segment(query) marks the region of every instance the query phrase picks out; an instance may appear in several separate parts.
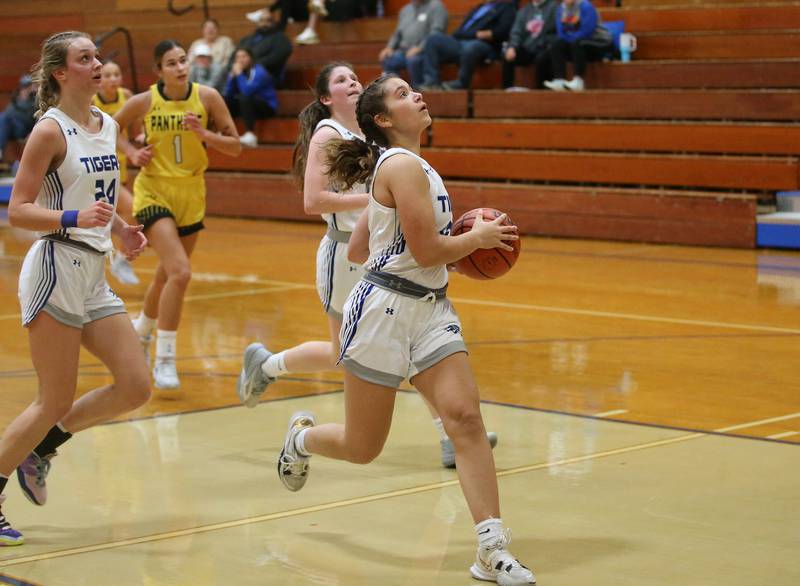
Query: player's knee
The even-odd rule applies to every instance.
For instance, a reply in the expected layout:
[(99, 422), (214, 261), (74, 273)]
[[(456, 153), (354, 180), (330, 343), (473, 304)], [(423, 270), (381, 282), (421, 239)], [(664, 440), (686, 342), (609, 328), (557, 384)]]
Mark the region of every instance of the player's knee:
[(181, 264), (170, 271), (168, 275), (168, 280), (185, 289), (188, 286), (191, 279), (191, 267), (187, 264)]
[(150, 382), (148, 374), (146, 370), (140, 373), (129, 373), (124, 379), (115, 381), (116, 390), (120, 395), (125, 403), (124, 407), (129, 411), (142, 406), (148, 401), (151, 395)]
[(455, 407), (446, 414), (442, 416), (448, 435), (455, 440), (462, 437), (468, 437), (481, 435), (485, 433), (482, 417), (478, 406), (469, 406)]
[(369, 464), (379, 456), (382, 451), (383, 445), (361, 445), (349, 447), (347, 454), (347, 460), (352, 463), (357, 464)]

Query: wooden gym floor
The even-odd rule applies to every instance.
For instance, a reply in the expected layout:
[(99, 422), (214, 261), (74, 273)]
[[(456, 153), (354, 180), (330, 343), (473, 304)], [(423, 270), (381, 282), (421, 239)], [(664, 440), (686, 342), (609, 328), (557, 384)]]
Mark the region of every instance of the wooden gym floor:
[[(450, 294), (459, 311), (483, 399), (486, 424), (501, 436), (495, 452), (505, 521), (514, 531), (512, 551), (536, 571), (540, 585), (792, 585), (800, 583), (797, 545), (800, 541), (800, 376), (800, 255), (795, 253), (675, 247), (526, 237), (519, 263), (509, 275), (488, 284), (454, 276)], [(48, 481), (51, 497), (46, 508), (30, 506), (12, 478), (4, 512), (27, 537), (26, 546), (0, 549), (0, 584), (139, 584), (467, 585), (474, 548), (472, 525), (453, 472), (439, 468), (438, 439), (421, 400), (412, 392), (399, 393), (393, 431), (382, 456), (366, 468), (314, 458), (309, 485), (298, 494), (287, 492), (273, 470), (288, 416), (298, 408), (312, 409), (322, 421), (343, 419), (342, 381), (339, 373), (295, 374), (271, 386), (262, 404), (252, 411), (239, 406), (234, 388), (242, 350), (250, 341), (261, 340), (274, 350), (326, 335), (327, 327), (313, 285), (315, 252), (322, 225), (210, 218), (198, 246), (179, 339), (180, 393), (156, 392), (149, 404), (122, 420), (81, 433), (62, 449)], [(3, 391), (2, 428), (29, 403), (37, 388), (16, 299), (17, 278), (30, 235), (0, 226), (0, 375)], [(81, 357), (80, 392), (109, 381), (103, 367), (89, 354)], [(128, 288), (110, 281), (134, 315), (140, 306), (145, 284)], [(156, 259), (150, 252), (135, 264), (141, 278), (151, 278)]]

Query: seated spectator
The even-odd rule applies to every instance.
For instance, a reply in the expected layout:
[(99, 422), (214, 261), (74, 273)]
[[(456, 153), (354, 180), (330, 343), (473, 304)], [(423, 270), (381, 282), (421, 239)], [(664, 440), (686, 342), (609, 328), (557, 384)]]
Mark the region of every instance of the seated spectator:
[(2, 160), (3, 154), (9, 140), (25, 140), (31, 132), (35, 123), (34, 114), (37, 109), (36, 96), (37, 88), (32, 82), (31, 75), (23, 75), (20, 79), (17, 87), (12, 93), (10, 102), (6, 108), (0, 116), (0, 160)]
[(223, 88), (223, 84), (225, 77), (225, 68), (214, 61), (211, 48), (205, 43), (200, 43), (195, 46), (193, 43), (194, 57), (190, 63), (189, 81), (199, 83), (216, 89), (221, 92)]
[(515, 66), (534, 64), (536, 73), (536, 87), (541, 88), (545, 80), (550, 79), (550, 55), (548, 51), (550, 44), (557, 39), (556, 16), (558, 5), (558, 0), (531, 0), (521, 7), (518, 11), (510, 33), (508, 45), (504, 54), (502, 83), (504, 88), (508, 89), (515, 85)]
[(307, 21), (307, 25), (301, 33), (294, 39), (296, 44), (318, 44), (320, 40), (317, 31), (318, 24), (321, 17), (328, 16), (329, 12), (324, 0), (268, 0), (266, 7), (246, 14), (247, 19), (257, 24), (263, 12), (275, 7), (281, 9), (281, 17), (279, 21), (279, 28), (283, 31), (289, 21)]
[[(515, 14), (514, 5), (508, 0), (489, 0), (472, 9), (457, 30), (451, 35), (436, 33), (429, 36), (422, 54), (424, 87), (430, 89), (442, 87), (444, 89), (465, 89), (470, 87), (473, 73), (478, 64), (499, 58), (502, 45), (508, 38)], [(446, 82), (440, 86), (440, 64), (453, 62), (459, 64), (459, 75), (457, 80)]]
[[(550, 48), (551, 63), (553, 80), (544, 82), (545, 87), (557, 91), (563, 91), (567, 89), (574, 91), (582, 91), (585, 85), (583, 78), (588, 61), (598, 61), (613, 50), (612, 34), (602, 25), (597, 11), (589, 0), (565, 0), (557, 9), (556, 24), (558, 36)], [(566, 61), (572, 61), (574, 65), (574, 74), (570, 82), (566, 80)]]
[(286, 63), (292, 53), (292, 45), (290, 41), (280, 28), (280, 24), (282, 14), (280, 7), (277, 3), (265, 9), (260, 11), (258, 27), (252, 34), (245, 37), (240, 41), (237, 48), (243, 48), (249, 51), (254, 62), (261, 65), (272, 77), (276, 86), (280, 85)]
[(235, 47), (233, 41), (227, 36), (219, 35), (219, 26), (216, 20), (212, 19), (207, 19), (202, 26), (202, 38), (195, 40), (190, 46), (188, 53), (189, 62), (192, 63), (197, 55), (198, 47), (210, 48), (213, 63), (217, 65), (224, 70), (233, 55)]
[(422, 71), (422, 52), (427, 38), (434, 33), (443, 33), (447, 30), (448, 16), (447, 10), (440, 0), (411, 0), (399, 13), (397, 26), (386, 47), (380, 52), (378, 57), (384, 72), (392, 72), (400, 74), (403, 69), (407, 69), (412, 87), (420, 87), (424, 82)]
[(253, 147), (257, 145), (257, 138), (254, 132), (256, 120), (263, 119), (273, 116), (277, 110), (277, 95), (273, 78), (261, 64), (255, 63), (251, 52), (245, 48), (238, 48), (235, 54), (235, 59), (230, 71), (224, 92), (224, 97), (232, 116), (242, 118), (246, 131), (239, 139), (243, 145)]

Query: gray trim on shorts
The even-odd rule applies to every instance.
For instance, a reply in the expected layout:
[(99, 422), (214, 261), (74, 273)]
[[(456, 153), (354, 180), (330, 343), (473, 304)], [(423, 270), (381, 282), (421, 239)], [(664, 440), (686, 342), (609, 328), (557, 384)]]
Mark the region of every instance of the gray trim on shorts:
[(450, 355), (460, 352), (468, 353), (465, 343), (461, 340), (456, 340), (448, 343), (438, 348), (428, 356), (414, 364), (418, 374), (434, 365)]
[(56, 306), (51, 303), (47, 303), (40, 311), (43, 311), (47, 313), (57, 321), (65, 325), (79, 329), (83, 329), (83, 323), (82, 316), (69, 313)]
[(350, 239), (352, 233), (339, 230), (334, 228), (329, 225), (327, 229), (326, 236), (330, 239), (337, 242), (342, 243), (348, 243)]
[(88, 313), (88, 321), (84, 323), (89, 323), (114, 315), (128, 313), (124, 305), (120, 304), (115, 306), (108, 306), (93, 310)]
[(349, 357), (345, 357), (340, 361), (348, 371), (359, 378), (368, 382), (397, 389), (403, 381), (405, 377), (379, 371), (362, 365)]
[(340, 322), (344, 321), (343, 320), (343, 314), (337, 311), (331, 307), (329, 307), (326, 312), (326, 314), (336, 319)]

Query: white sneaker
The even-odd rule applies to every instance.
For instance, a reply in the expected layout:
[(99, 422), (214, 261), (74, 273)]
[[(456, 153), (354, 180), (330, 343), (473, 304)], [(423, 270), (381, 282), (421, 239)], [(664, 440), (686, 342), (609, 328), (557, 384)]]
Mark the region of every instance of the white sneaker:
[(507, 528), (496, 542), (485, 547), (479, 547), (476, 557), (476, 561), (470, 568), (471, 575), (477, 579), (496, 583), (502, 586), (516, 586), (536, 584), (536, 580), (532, 571), (520, 563), (508, 550), (507, 546), (511, 541), (511, 531)]
[(308, 8), (310, 12), (316, 13), (323, 17), (328, 16), (328, 12), (324, 0), (310, 0), (308, 4)]
[(522, 86), (513, 86), (506, 88), (504, 91), (508, 93), (519, 93), (530, 92), (531, 90), (530, 88)]
[(305, 28), (295, 39), (295, 44), (307, 45), (318, 44), (320, 40), (317, 34), (314, 30), (309, 28)]
[(259, 23), (262, 15), (267, 9), (259, 9), (254, 11), (246, 13), (246, 19), (251, 22), (255, 24)]
[(555, 79), (543, 82), (545, 87), (551, 90), (556, 91), (565, 91), (566, 87), (567, 80), (558, 78), (560, 79)]
[(564, 86), (569, 90), (578, 92), (583, 91), (585, 86), (582, 78), (578, 76), (574, 76), (572, 80), (564, 83)]
[(243, 365), (237, 383), (237, 393), (240, 400), (245, 406), (252, 408), (257, 405), (267, 386), (277, 379), (269, 377), (262, 371), (262, 366), (272, 354), (261, 343), (251, 343), (244, 352)]
[(157, 359), (155, 367), (153, 368), (154, 386), (159, 389), (166, 390), (170, 390), (179, 388), (180, 384), (174, 360), (164, 361), (160, 361)]
[(110, 265), (110, 273), (121, 283), (127, 285), (136, 285), (140, 282), (134, 271), (132, 266), (128, 260), (121, 254), (117, 252), (113, 256)]
[(309, 469), (308, 461), (311, 456), (303, 456), (298, 453), (295, 444), (295, 440), (300, 431), (315, 426), (315, 417), (309, 412), (300, 411), (293, 414), (290, 420), (283, 448), (279, 456), (277, 468), (280, 480), (290, 491), (299, 491), (307, 481)]
[(258, 141), (257, 137), (253, 132), (247, 131), (239, 138), (241, 144), (248, 147), (255, 147), (258, 145)]

